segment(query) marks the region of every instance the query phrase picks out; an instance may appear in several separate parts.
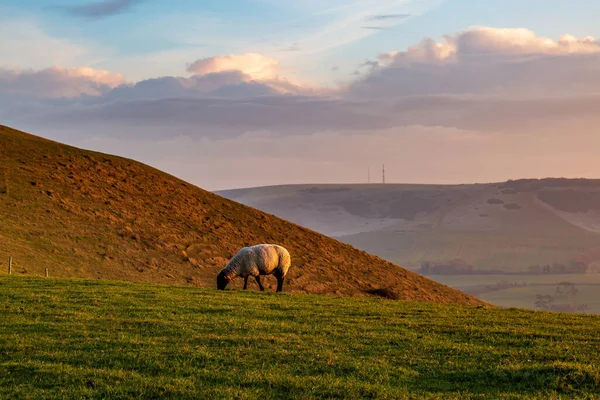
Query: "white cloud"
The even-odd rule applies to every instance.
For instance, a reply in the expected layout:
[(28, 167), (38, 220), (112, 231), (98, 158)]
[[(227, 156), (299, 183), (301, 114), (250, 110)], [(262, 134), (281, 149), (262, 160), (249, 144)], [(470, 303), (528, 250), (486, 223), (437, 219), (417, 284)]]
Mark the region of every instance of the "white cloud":
[(125, 81), (123, 75), (109, 71), (96, 69), (88, 67), (67, 68), (55, 67), (47, 70), (72, 78), (81, 78), (113, 88), (123, 84)]
[(239, 71), (253, 79), (262, 80), (274, 79), (278, 77), (279, 69), (279, 61), (256, 53), (249, 53), (241, 55), (230, 55), (213, 57), (198, 59), (188, 67), (187, 71), (199, 76), (223, 72)]
[(317, 87), (312, 87), (290, 79), (283, 73), (279, 60), (256, 53), (245, 53), (247, 54), (219, 56), (199, 59), (190, 64), (187, 69), (189, 73), (195, 74), (191, 79), (198, 81), (209, 80), (215, 84), (223, 77), (232, 78), (237, 72), (237, 76), (245, 85), (238, 85), (238, 89), (243, 89), (245, 93), (251, 87), (256, 89), (262, 86), (263, 94), (270, 94), (277, 93), (313, 95), (318, 94), (331, 94), (333, 90)]
[[(212, 97), (239, 98), (281, 94), (310, 95), (323, 94), (327, 90), (306, 86), (286, 79), (279, 74), (279, 61), (258, 54), (252, 53), (241, 55), (230, 55), (200, 59), (189, 65), (188, 71), (194, 75), (187, 77), (168, 76), (143, 80), (134, 84), (127, 84), (123, 75), (114, 72), (88, 67), (67, 68), (63, 67), (51, 67), (40, 70), (28, 69), (9, 69), (0, 67), (0, 100), (16, 95), (22, 98), (48, 99), (53, 98), (70, 98), (74, 99), (85, 96), (104, 96), (97, 99), (96, 103), (107, 104), (114, 101), (131, 100), (154, 100), (174, 98), (197, 98)], [(88, 98), (86, 104), (92, 104)]]
[(555, 96), (557, 92), (562, 95), (585, 94), (600, 90), (600, 78), (596, 72), (600, 66), (600, 42), (592, 37), (576, 38), (567, 34), (557, 40), (541, 37), (526, 29), (498, 29), (486, 27), (467, 29), (454, 35), (445, 35), (442, 42), (426, 39), (404, 51), (395, 51), (379, 55), (376, 69), (372, 69), (360, 80), (351, 85), (350, 93), (356, 97), (393, 98), (421, 95), (458, 94), (491, 94), (507, 96)]
[(460, 32), (454, 35), (443, 35), (441, 43), (429, 38), (403, 52), (397, 51), (380, 55), (378, 59), (386, 66), (400, 65), (412, 62), (439, 63), (447, 61), (458, 62), (464, 61), (470, 57), (488, 57), (494, 55), (557, 55), (590, 54), (600, 53), (600, 41), (590, 36), (583, 38), (577, 38), (571, 35), (563, 35), (557, 41), (550, 38), (536, 36), (534, 32), (523, 28), (502, 29), (487, 27), (475, 27)]

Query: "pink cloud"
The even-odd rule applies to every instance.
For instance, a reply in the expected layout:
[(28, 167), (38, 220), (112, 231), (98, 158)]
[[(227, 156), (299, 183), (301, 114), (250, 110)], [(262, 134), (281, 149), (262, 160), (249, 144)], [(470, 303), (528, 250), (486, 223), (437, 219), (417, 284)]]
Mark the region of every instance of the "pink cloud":
[(52, 67), (41, 70), (16, 70), (0, 69), (0, 93), (35, 98), (74, 98), (84, 96), (99, 96), (124, 83), (125, 79), (121, 74), (87, 67), (70, 68)]
[(238, 73), (244, 83), (256, 82), (264, 85), (274, 92), (282, 94), (303, 94), (307, 95), (326, 94), (331, 94), (333, 90), (317, 87), (313, 87), (303, 83), (294, 81), (284, 76), (279, 60), (256, 53), (245, 53), (247, 54), (235, 55), (235, 54), (198, 59), (189, 65), (187, 69), (188, 72), (195, 75), (191, 78), (197, 80), (206, 77), (211, 77), (211, 81), (215, 82), (217, 77), (224, 76), (231, 76), (235, 73)]
[(567, 34), (562, 36), (557, 40), (538, 36), (532, 31), (524, 28), (505, 28), (475, 27), (450, 35), (443, 35), (441, 43), (429, 38), (424, 39), (418, 44), (410, 47), (405, 51), (395, 51), (379, 55), (378, 60), (385, 66), (399, 65), (410, 62), (425, 62), (429, 63), (452, 62), (459, 62), (467, 56), (506, 55), (567, 55), (600, 53), (600, 41), (590, 36), (579, 38)]
[(195, 75), (203, 75), (231, 71), (239, 71), (246, 75), (252, 79), (261, 80), (266, 80), (278, 78), (279, 68), (279, 61), (256, 53), (247, 53), (240, 55), (231, 55), (221, 56), (199, 59), (192, 63), (187, 70)]
[(410, 96), (460, 94), (500, 95), (504, 97), (536, 97), (584, 95), (600, 90), (600, 78), (597, 73), (600, 63), (600, 42), (592, 37), (576, 38), (570, 35), (563, 35), (558, 40), (537, 36), (532, 31), (525, 29), (501, 29), (485, 27), (477, 27), (442, 37), (442, 42), (427, 38), (403, 51), (394, 51), (378, 55), (377, 62), (371, 62), (375, 67), (371, 69), (357, 81), (349, 85), (348, 94), (354, 98), (402, 98)]

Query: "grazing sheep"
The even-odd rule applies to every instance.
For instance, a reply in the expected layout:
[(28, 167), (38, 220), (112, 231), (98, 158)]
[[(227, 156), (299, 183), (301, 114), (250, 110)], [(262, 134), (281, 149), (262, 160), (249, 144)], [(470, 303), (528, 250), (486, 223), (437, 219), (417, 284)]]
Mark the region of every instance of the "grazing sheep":
[(244, 285), (243, 289), (246, 290), (249, 276), (254, 276), (257, 283), (261, 291), (265, 291), (260, 280), (260, 275), (269, 275), (273, 274), (277, 279), (277, 293), (282, 291), (283, 282), (291, 263), (291, 259), (289, 253), (284, 247), (273, 244), (261, 244), (242, 248), (220, 272), (217, 278), (217, 289), (224, 290), (228, 283), (238, 276), (244, 277)]

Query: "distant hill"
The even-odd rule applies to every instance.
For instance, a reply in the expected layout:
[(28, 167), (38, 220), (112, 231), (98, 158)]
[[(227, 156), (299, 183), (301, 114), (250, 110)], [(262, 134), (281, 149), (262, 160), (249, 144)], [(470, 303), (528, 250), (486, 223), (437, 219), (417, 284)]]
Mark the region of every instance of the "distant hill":
[(600, 270), (600, 181), (580, 179), (532, 179), (499, 183), (464, 185), (400, 185), (396, 184), (352, 185), (293, 185), (221, 191), (218, 194), (276, 215), (328, 235), (409, 268), (417, 269), (427, 262), (432, 265), (456, 265), (471, 267), (475, 270), (498, 270), (511, 272), (570, 271), (587, 272)]
[[(79, 149), (0, 126), (0, 265), (5, 274), (7, 256), (13, 256), (15, 273), (41, 275), (47, 267), (52, 276), (96, 278), (215, 287), (216, 272), (243, 246), (266, 242), (278, 243), (288, 247), (293, 258), (293, 265), (284, 291), (364, 296), (365, 292), (390, 287), (403, 299), (441, 303), (480, 304), (479, 300), (337, 241), (265, 213), (215, 195), (146, 165), (123, 158)], [(274, 288), (275, 280), (267, 278), (267, 287)], [(233, 287), (241, 288), (240, 279)]]

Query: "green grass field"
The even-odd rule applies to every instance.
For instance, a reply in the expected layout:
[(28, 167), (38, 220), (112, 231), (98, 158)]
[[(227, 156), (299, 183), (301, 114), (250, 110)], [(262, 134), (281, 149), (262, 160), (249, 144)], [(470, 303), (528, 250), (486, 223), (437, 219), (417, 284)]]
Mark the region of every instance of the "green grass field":
[(419, 398), (594, 398), (600, 391), (600, 317), (506, 309), (448, 306), (369, 299), (231, 291), (112, 282), (1, 276), (0, 287), (0, 399), (39, 398), (302, 398), (376, 398), (386, 399)]

